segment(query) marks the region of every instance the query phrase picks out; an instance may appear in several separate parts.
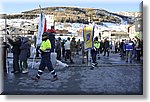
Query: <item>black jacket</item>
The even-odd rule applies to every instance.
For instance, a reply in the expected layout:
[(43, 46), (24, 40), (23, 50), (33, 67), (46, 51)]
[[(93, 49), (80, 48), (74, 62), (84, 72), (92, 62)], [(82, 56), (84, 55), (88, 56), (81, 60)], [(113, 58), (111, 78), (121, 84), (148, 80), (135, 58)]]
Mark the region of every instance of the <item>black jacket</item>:
[(13, 46), (12, 49), (12, 53), (19, 54), (20, 54), (20, 52), (21, 40), (17, 41), (14, 41), (10, 39), (8, 39), (9, 43)]
[(109, 45), (109, 41), (107, 40), (105, 41), (104, 42), (104, 47), (103, 45), (104, 49), (106, 49), (110, 47)]

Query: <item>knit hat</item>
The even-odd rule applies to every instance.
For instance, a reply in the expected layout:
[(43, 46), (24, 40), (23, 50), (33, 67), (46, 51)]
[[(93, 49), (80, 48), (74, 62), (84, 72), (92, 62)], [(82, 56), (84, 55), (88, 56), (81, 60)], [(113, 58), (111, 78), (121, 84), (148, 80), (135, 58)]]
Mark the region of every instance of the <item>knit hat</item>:
[(43, 32), (42, 39), (47, 39), (48, 37), (49, 36), (45, 33), (44, 34)]
[(27, 37), (23, 37), (23, 42), (28, 42), (29, 40), (29, 38)]

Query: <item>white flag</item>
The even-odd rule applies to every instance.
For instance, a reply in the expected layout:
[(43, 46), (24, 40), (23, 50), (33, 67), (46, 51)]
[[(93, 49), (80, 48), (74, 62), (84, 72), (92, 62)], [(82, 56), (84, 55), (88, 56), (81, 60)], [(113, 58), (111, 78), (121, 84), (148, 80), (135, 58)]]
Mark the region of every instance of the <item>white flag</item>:
[(46, 21), (45, 14), (43, 13), (41, 13), (40, 16), (38, 27), (38, 33), (37, 37), (36, 46), (39, 46), (42, 42), (42, 35), (46, 30)]

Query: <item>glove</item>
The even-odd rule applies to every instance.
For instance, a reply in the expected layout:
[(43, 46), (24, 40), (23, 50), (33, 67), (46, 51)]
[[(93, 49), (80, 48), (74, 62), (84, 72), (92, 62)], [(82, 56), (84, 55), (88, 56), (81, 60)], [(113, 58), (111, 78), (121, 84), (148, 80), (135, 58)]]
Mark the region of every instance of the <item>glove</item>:
[(40, 53), (44, 52), (40, 49), (38, 49), (38, 53), (42, 54)]
[(93, 49), (96, 51), (96, 50), (95, 46)]

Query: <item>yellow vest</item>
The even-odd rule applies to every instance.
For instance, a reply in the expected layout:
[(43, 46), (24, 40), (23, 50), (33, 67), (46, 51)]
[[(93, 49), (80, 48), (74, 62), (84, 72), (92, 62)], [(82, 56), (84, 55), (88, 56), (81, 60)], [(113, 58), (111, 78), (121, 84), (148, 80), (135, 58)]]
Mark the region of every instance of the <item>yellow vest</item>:
[(51, 43), (49, 39), (45, 40), (47, 41), (42, 41), (42, 45), (41, 43), (40, 49), (45, 52), (46, 52), (51, 49)]
[(100, 42), (96, 41), (94, 43), (94, 47), (96, 47), (98, 49), (100, 46)]

